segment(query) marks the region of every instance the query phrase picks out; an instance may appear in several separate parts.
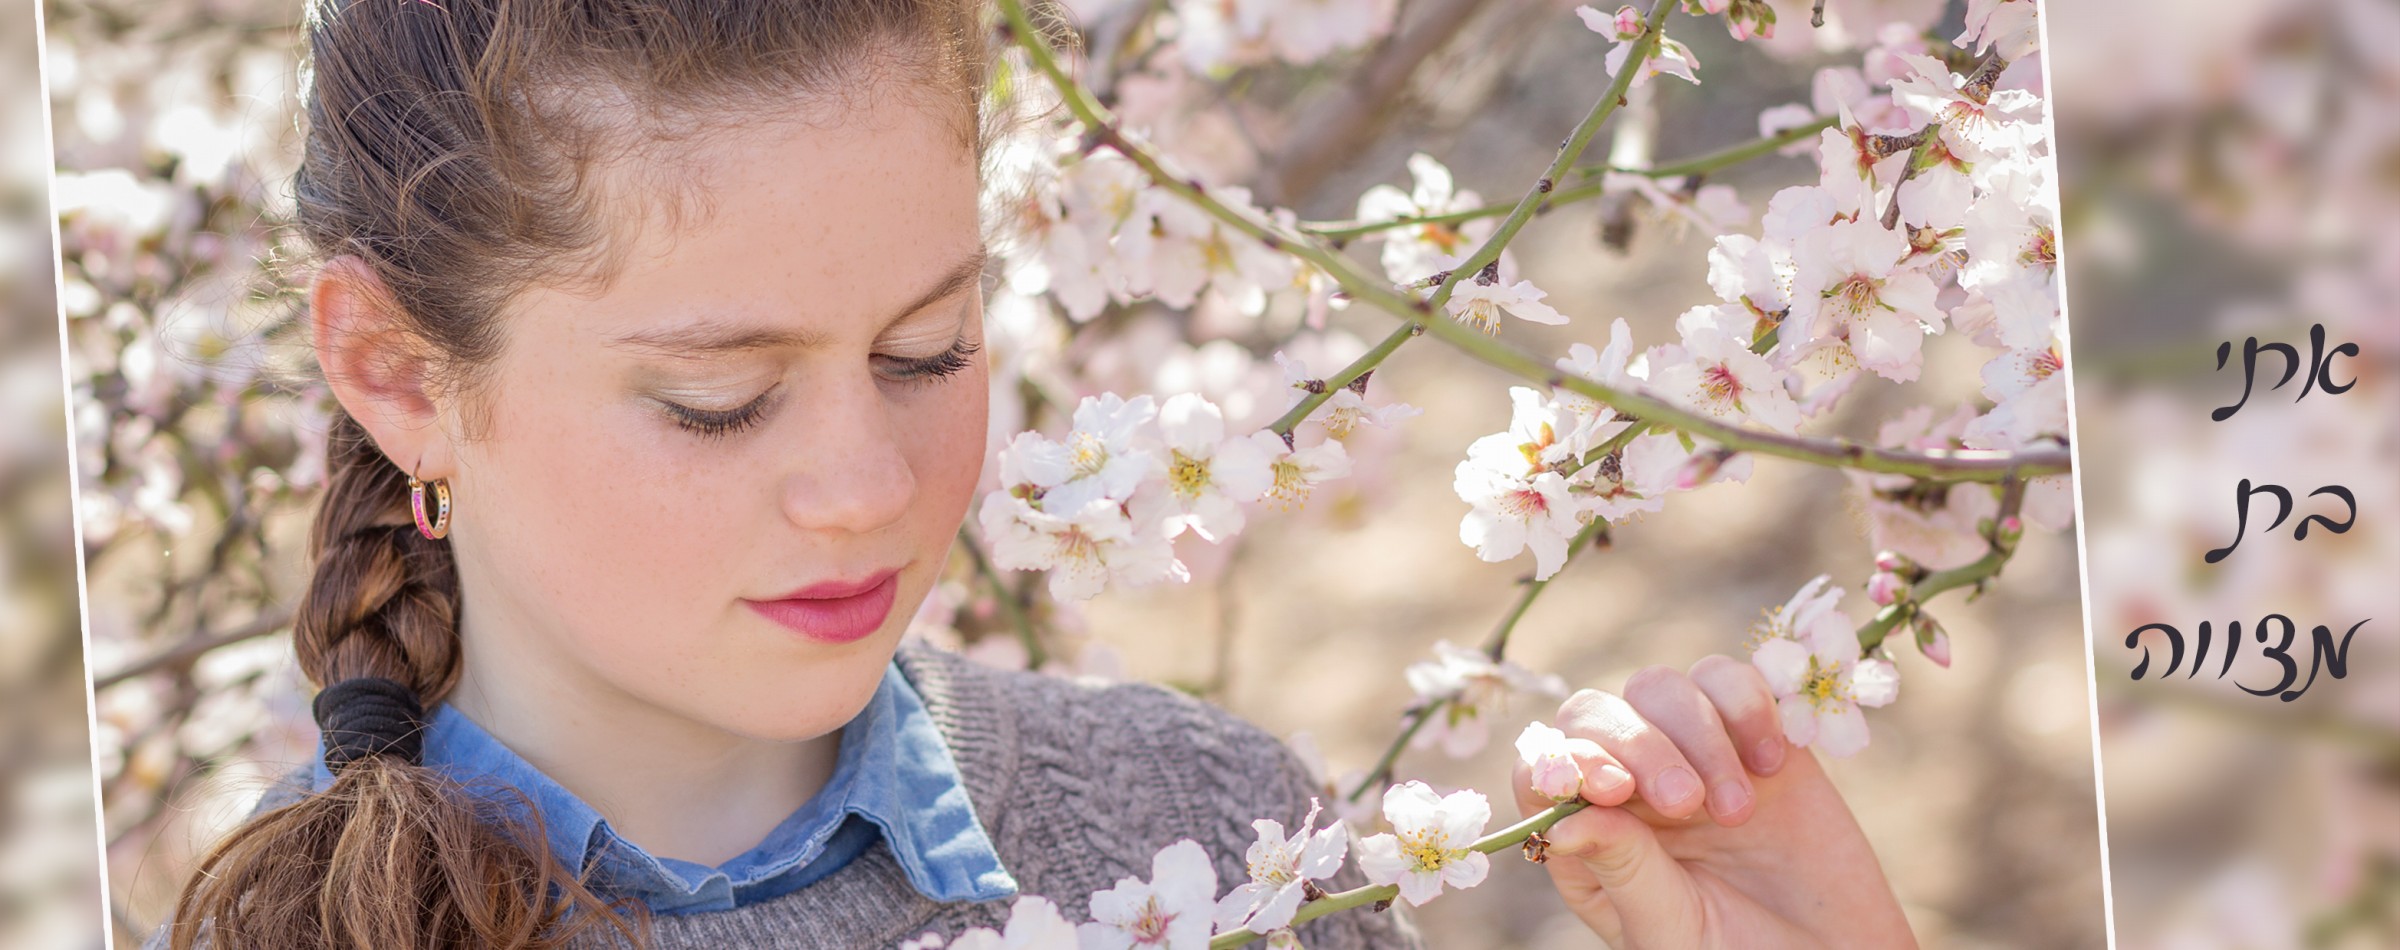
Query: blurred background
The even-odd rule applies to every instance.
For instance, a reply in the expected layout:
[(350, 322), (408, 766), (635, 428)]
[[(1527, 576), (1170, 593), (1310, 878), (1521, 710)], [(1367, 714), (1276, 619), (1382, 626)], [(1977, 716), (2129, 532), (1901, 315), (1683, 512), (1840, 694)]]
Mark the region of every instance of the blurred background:
[[(72, 381), (111, 908), (121, 940), (159, 923), (196, 852), (246, 813), (268, 779), (314, 754), (315, 740), (285, 629), (304, 576), (302, 537), (321, 475), (325, 394), (307, 381), (297, 288), (283, 278), (294, 160), (296, 0), (78, 0), (46, 8)], [(1350, 447), (1361, 472), (1292, 513), (1258, 512), (1236, 554), (1187, 544), (1194, 584), (1115, 592), (1048, 620), (1087, 642), (1077, 666), (1186, 687), (1284, 736), (1306, 731), (1336, 773), (1366, 768), (1395, 735), (1411, 694), (1400, 673), (1439, 640), (1478, 643), (1512, 604), (1529, 563), (1485, 564), (1460, 543), (1452, 471), (1471, 439), (1508, 426), (1508, 379), (1435, 342), (1406, 347), (1374, 375), (1375, 395), (1426, 409), (1394, 432), (1364, 431)], [(1927, 946), (2094, 947), (2104, 944), (2098, 831), (2075, 537), (2035, 531), (1987, 597), (1934, 602), (1954, 641), (1949, 670), (1901, 648), (1904, 701), (1873, 714), (1874, 746), (1832, 767)], [(1427, 150), (1490, 201), (1521, 195), (1604, 85), (1605, 40), (1578, 25), (1567, 2), (1407, 0), (1391, 37), (1310, 68), (1258, 72), (1176, 152), (1229, 170), (1308, 219), (1348, 218), (1371, 184), (1408, 185), (1406, 157)], [(1749, 483), (1618, 528), (1613, 547), (1577, 558), (1519, 624), (1511, 657), (1579, 685), (1614, 688), (1639, 667), (1740, 651), (1758, 616), (1820, 572), (1853, 589), (1873, 570), (1857, 493), (1842, 474), (1763, 460)], [(1674, 317), (1705, 301), (1708, 236), (1604, 200), (1542, 216), (1511, 250), (1573, 324), (1510, 330), (1520, 344), (1557, 354), (1625, 317), (1641, 344), (1673, 340)], [(1684, 21), (1705, 85), (1656, 82), (1635, 99), (1591, 151), (1668, 161), (1756, 138), (1762, 109), (1807, 101), (1817, 66), (1857, 62), (1859, 37), (1809, 31), (1806, 3), (1778, 3), (1784, 31), (1770, 51), (1733, 44), (1718, 25)], [(1541, 870), (1511, 859), (1483, 886), (1418, 911), (1433, 947), (1576, 948), (1600, 944), (1562, 911)], [(1922, 383), (1864, 387), (1812, 430), (1863, 439), (1906, 404), (1975, 402), (1983, 353), (1959, 339), (1933, 339)], [(1402, 754), (1399, 773), (1446, 787), (1504, 788), (1513, 734), (1553, 704), (1530, 698), (1499, 715), (1490, 749), (1459, 761), (1430, 749)], [(1087, 376), (1165, 379), (1206, 359), (1152, 314), (1131, 313), (1114, 329), (1155, 344)], [(1810, 160), (1772, 155), (1714, 176), (1758, 210), (1775, 188), (1815, 178)], [(1349, 310), (1309, 363), (1325, 374), (1391, 328), (1386, 316)], [(925, 618), (970, 640), (997, 626), (962, 574)], [(1956, 34), (1965, 3), (1901, 3), (1945, 41)], [(978, 642), (978, 654), (1008, 663), (1005, 639)], [(1001, 438), (1015, 421), (995, 405)]]
[[(2400, 458), (2400, 5), (2374, 0), (2060, 2), (2050, 22), (2078, 415), (2116, 934), (2122, 948), (2388, 947), (2400, 945), (2400, 483), (2393, 475)], [(2329, 666), (2291, 703), (2242, 691), (2272, 687), (2282, 670), (2259, 653), (2254, 628), (2270, 612), (2341, 634), (2359, 622), (2340, 681)], [(2239, 401), (2244, 341), (2293, 343), (2307, 359), (2312, 324), (2361, 351), (2336, 363), (2335, 380), (2357, 376), (2355, 390), (2294, 399), (2303, 379), (2270, 393), (2280, 358), (2264, 356), (2257, 394), (2224, 423), (2209, 414)], [(2155, 660), (2140, 682), (2126, 636), (2147, 623), (2172, 623), (2195, 649), (2200, 621), (2216, 628), (2206, 672), (2161, 679), (2168, 657), (2159, 633), (2144, 635)], [(2287, 487), (2301, 503), (2281, 531), (2263, 531), (2276, 502), (2258, 495), (2241, 546), (2213, 566), (2202, 555), (2235, 541), (2235, 487), (2243, 479)], [(2331, 496), (2304, 497), (2324, 485), (2345, 485), (2357, 498), (2356, 524), (2346, 533), (2291, 536), (2301, 517), (2346, 515)], [(2241, 622), (2247, 648), (2220, 680), (2228, 622)], [(2305, 681), (2313, 662), (2305, 643), (2292, 654)], [(2217, 345), (2231, 341), (2231, 367), (2215, 370)]]
[(86, 680), (80, 647), (71, 491), (67, 456), (65, 391), (62, 385), (48, 181), (50, 158), (41, 91), (35, 4), (0, 1), (0, 947), (95, 948), (102, 946), (102, 906), (89, 742)]

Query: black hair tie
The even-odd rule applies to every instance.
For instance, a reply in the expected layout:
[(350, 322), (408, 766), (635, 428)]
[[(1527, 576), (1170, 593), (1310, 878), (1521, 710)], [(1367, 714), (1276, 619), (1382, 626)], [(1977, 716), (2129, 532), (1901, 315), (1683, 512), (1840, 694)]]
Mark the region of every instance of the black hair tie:
[(372, 755), (392, 755), (411, 765), (422, 764), (424, 721), (422, 705), (412, 687), (384, 677), (353, 677), (336, 682), (317, 693), (311, 707), (322, 734), (325, 764), (334, 771), (353, 761)]

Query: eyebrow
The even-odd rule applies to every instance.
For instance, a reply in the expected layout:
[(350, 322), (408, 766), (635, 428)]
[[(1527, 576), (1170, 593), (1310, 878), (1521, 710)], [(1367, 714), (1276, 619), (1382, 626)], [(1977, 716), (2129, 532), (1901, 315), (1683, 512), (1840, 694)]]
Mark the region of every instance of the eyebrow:
[[(608, 346), (652, 351), (676, 355), (705, 355), (775, 348), (809, 349), (826, 345), (831, 337), (815, 328), (800, 330), (743, 326), (710, 318), (692, 325), (634, 332), (611, 339)], [(920, 294), (898, 309), (885, 322), (885, 327), (979, 283), (989, 259), (989, 247), (980, 245)]]

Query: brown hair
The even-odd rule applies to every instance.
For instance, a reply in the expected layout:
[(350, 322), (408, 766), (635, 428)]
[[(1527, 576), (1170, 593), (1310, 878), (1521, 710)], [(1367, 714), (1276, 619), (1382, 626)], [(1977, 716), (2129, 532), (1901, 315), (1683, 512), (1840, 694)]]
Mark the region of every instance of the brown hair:
[[(379, 280), (391, 314), (425, 344), (444, 383), (465, 389), (500, 350), (502, 305), (528, 285), (608, 281), (626, 238), (609, 213), (625, 199), (667, 198), (671, 221), (688, 195), (653, 168), (633, 195), (606, 193), (591, 171), (621, 158), (665, 159), (673, 142), (740, 120), (791, 110), (805, 98), (895, 87), (959, 106), (961, 140), (982, 166), (1001, 127), (982, 101), (989, 82), (989, 11), (975, 0), (326, 0), (309, 4), (301, 90), (308, 130), (295, 186), (299, 234), (322, 259), (354, 254)], [(256, 816), (209, 850), (179, 898), (171, 947), (555, 947), (592, 932), (641, 943), (646, 927), (637, 901), (606, 902), (550, 853), (530, 811), (471, 794), (433, 769), (390, 755), (369, 755), (339, 767), (332, 788)], [(459, 679), (458, 582), (448, 543), (419, 536), (407, 510), (406, 473), (384, 457), (358, 422), (336, 409), (329, 434), (328, 485), (311, 534), (314, 571), (293, 625), (300, 668), (321, 687), (357, 676), (405, 683), (431, 709)]]

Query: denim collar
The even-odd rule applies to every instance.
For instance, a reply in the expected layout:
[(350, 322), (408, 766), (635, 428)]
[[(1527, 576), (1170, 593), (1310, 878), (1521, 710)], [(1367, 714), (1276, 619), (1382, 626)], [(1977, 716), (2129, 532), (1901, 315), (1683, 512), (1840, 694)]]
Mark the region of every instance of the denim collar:
[[(937, 902), (984, 901), (1013, 897), (1019, 888), (975, 816), (951, 752), (918, 694), (894, 662), (865, 707), (840, 733), (836, 771), (823, 789), (770, 831), (757, 846), (715, 867), (651, 854), (619, 835), (599, 813), (447, 703), (435, 708), (424, 745), (426, 765), (442, 769), (477, 795), (501, 796), (508, 787), (522, 793), (538, 810), (553, 854), (569, 868), (593, 867), (592, 882), (604, 897), (634, 896), (662, 915), (728, 909), (790, 893), (838, 869), (880, 837), (919, 894)], [(312, 771), (313, 788), (322, 791), (333, 779), (320, 758)]]

